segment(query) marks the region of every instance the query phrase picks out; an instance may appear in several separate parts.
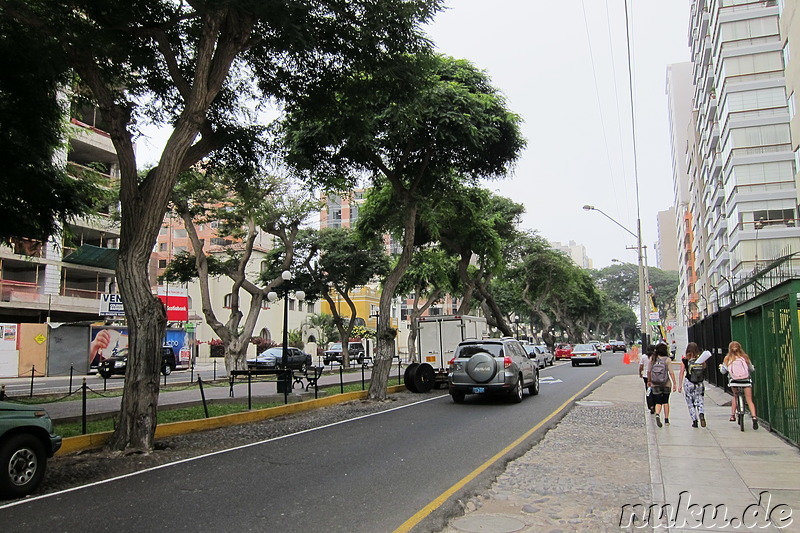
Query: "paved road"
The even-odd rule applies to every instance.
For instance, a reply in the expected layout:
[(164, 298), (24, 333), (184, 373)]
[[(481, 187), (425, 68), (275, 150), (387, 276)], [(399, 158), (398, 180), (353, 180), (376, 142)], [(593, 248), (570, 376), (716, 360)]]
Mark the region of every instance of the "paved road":
[[(606, 372), (610, 366), (622, 371), (618, 356), (607, 355), (605, 366), (572, 368), (567, 363), (544, 371), (540, 395), (516, 404), (480, 397), (469, 397), (463, 405), (454, 405), (447, 395), (401, 408), (180, 463), (64, 493), (57, 493), (0, 509), (0, 519), (4, 531), (194, 531), (371, 532), (394, 531), (416, 513), (543, 421), (552, 420), (551, 414), (581, 390), (587, 393), (619, 371)], [(486, 486), (490, 474), (502, 471), (500, 463), (450, 496), (450, 504), (479, 486)], [(546, 424), (510, 453), (509, 458), (525, 452), (545, 429)], [(447, 505), (420, 523), (414, 531), (430, 531)]]

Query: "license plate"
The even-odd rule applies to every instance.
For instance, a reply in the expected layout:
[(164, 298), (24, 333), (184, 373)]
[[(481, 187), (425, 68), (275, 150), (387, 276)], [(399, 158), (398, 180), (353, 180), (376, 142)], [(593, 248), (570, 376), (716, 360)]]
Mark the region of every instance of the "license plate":
[(474, 394), (478, 394), (485, 393), (486, 391), (485, 387), (473, 387), (472, 391)]

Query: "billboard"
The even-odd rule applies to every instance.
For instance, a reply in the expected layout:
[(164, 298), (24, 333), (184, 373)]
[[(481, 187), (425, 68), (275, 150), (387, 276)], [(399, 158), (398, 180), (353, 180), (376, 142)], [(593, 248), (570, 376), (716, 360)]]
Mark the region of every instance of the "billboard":
[(188, 305), (188, 292), (186, 288), (163, 287), (159, 286), (157, 293), (159, 298), (163, 302), (166, 309), (167, 322), (187, 322), (189, 318)]

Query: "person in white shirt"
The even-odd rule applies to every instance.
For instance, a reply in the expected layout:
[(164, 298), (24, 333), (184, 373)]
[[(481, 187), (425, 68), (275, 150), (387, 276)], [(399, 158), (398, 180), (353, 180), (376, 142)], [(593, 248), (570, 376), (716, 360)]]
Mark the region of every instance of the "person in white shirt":
[(654, 352), (654, 345), (651, 345), (646, 352), (642, 352), (639, 359), (639, 376), (643, 379), (646, 395), (646, 400), (647, 406), (652, 415), (655, 413), (655, 408), (651, 391), (648, 386), (648, 377), (650, 366), (650, 357)]

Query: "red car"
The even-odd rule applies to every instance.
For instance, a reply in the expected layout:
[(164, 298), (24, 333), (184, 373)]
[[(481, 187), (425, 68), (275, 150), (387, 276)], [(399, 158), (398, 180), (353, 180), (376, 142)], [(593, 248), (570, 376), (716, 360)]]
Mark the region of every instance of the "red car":
[(573, 346), (571, 344), (563, 343), (558, 343), (556, 347), (554, 355), (555, 355), (555, 359), (569, 359), (571, 358)]

